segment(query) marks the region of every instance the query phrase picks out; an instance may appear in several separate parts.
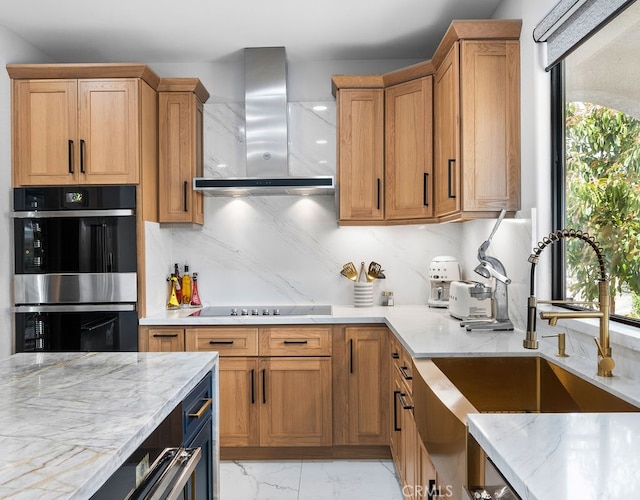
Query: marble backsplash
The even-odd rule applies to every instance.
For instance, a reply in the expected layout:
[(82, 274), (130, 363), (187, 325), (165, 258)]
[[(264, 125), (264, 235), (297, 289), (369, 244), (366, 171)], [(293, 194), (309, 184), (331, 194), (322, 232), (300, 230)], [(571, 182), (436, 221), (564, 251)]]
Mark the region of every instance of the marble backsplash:
[[(347, 227), (337, 226), (336, 202), (333, 196), (259, 196), (230, 198), (205, 196), (205, 223), (203, 227), (147, 224), (147, 257), (148, 281), (148, 314), (163, 309), (166, 303), (166, 278), (176, 262), (197, 273), (200, 295), (205, 304), (213, 305), (313, 303), (349, 304), (353, 302), (352, 283), (339, 274), (343, 264), (352, 261), (359, 268), (361, 262), (377, 261), (382, 265), (386, 279), (374, 282), (375, 302), (380, 303), (382, 290), (394, 291), (396, 304), (427, 304), (430, 284), (426, 273), (430, 262), (437, 255), (454, 255), (460, 260), (464, 279), (483, 281), (481, 277), (473, 273), (478, 246), (489, 236), (495, 220), (425, 225)], [(289, 169), (291, 175), (336, 175), (336, 146), (335, 101), (289, 103)], [(245, 176), (243, 103), (217, 101), (205, 104), (205, 175), (218, 177)], [(514, 322), (519, 326), (524, 315), (516, 305), (526, 303), (527, 258), (531, 247), (531, 223), (525, 220), (504, 220), (488, 252), (502, 261), (513, 283), (509, 287)]]

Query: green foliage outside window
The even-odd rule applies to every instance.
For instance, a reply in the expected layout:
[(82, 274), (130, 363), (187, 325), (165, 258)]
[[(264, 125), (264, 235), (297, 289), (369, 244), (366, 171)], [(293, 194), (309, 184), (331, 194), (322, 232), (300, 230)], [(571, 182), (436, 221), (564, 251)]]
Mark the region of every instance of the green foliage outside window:
[[(640, 318), (640, 121), (626, 114), (604, 107), (587, 103), (572, 102), (566, 105), (566, 183), (567, 187), (566, 208), (567, 228), (574, 228), (589, 232), (602, 245), (608, 264), (608, 273), (611, 279), (612, 313), (621, 296), (629, 298), (630, 307), (623, 313), (633, 317)], [(569, 289), (567, 295), (573, 294), (577, 298), (589, 300), (597, 299), (597, 268), (592, 250), (580, 240), (568, 240), (566, 250)]]

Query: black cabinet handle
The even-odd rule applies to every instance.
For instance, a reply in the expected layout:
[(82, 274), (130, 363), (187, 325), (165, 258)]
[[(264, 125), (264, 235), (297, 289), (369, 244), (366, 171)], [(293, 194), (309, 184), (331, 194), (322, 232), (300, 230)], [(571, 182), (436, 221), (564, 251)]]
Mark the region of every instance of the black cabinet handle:
[(250, 387), (251, 389), (251, 404), (255, 404), (255, 369), (251, 369)]
[(398, 352), (392, 352), (392, 359), (399, 359), (400, 357)]
[(414, 408), (413, 405), (408, 404), (404, 398), (406, 396), (405, 394), (400, 392), (398, 396), (401, 405), (404, 410), (409, 410)]
[(398, 425), (397, 410), (397, 402), (398, 396), (402, 393), (399, 391), (394, 391), (393, 396), (393, 413), (394, 431), (401, 431), (401, 427)]
[(297, 341), (291, 340), (285, 340), (282, 342), (286, 345), (304, 345), (308, 343), (308, 341), (306, 340), (301, 340)]
[(153, 337), (156, 338), (174, 338), (178, 337), (178, 334), (153, 334)]
[(71, 174), (75, 173), (74, 172), (73, 151), (74, 141), (72, 140), (68, 140), (68, 170), (70, 174)]
[(429, 206), (428, 197), (428, 178), (429, 174), (425, 172), (424, 174), (423, 187), (423, 202), (424, 206)]
[(456, 160), (454, 159), (448, 159), (448, 198), (454, 198), (456, 197), (454, 193), (453, 192), (452, 179), (453, 175), (452, 168), (452, 164), (456, 162)]
[(379, 177), (377, 180), (377, 207), (378, 211), (380, 209), (381, 199), (381, 180)]
[(184, 208), (184, 212), (186, 212), (188, 211), (187, 202), (187, 196), (188, 182), (186, 181), (184, 181), (183, 188), (183, 192)]
[(412, 380), (412, 376), (407, 373), (408, 366), (400, 366), (399, 369), (401, 373), (405, 380)]
[(437, 493), (439, 497), (439, 492), (436, 487), (436, 480), (434, 479), (429, 479), (428, 482), (428, 487), (427, 496), (428, 500), (431, 500), (435, 498), (435, 497)]
[(81, 173), (85, 173), (84, 157), (85, 155), (85, 142), (82, 138), (80, 141), (80, 171)]
[(266, 370), (264, 369), (262, 369), (262, 403), (265, 404), (266, 404)]
[(353, 373), (353, 339), (350, 339), (349, 342), (349, 350), (350, 348), (349, 359), (350, 373)]
[(218, 341), (209, 341), (209, 344), (212, 345), (230, 345), (234, 344), (234, 341), (232, 340), (222, 340)]

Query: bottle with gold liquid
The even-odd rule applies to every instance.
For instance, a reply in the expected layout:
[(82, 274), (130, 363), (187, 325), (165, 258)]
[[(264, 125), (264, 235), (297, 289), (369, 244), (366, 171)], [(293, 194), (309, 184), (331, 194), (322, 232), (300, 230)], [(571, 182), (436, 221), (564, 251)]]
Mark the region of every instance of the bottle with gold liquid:
[(167, 305), (167, 309), (172, 309), (181, 307), (176, 295), (177, 279), (173, 273), (170, 278), (171, 287), (170, 292), (169, 299)]
[(191, 301), (190, 305), (194, 307), (200, 307), (202, 304), (199, 296), (197, 280), (197, 273), (193, 272), (192, 285), (192, 294)]
[(188, 265), (185, 265), (184, 270), (182, 277), (182, 304), (187, 306), (190, 304), (192, 295), (191, 286), (191, 278), (189, 275), (189, 269)]

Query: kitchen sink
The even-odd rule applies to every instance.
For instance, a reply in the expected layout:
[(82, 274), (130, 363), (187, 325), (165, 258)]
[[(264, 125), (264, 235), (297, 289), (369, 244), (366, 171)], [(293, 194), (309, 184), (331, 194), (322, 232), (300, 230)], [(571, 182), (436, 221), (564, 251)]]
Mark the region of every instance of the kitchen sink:
[(482, 450), (467, 433), (466, 418), (469, 413), (542, 413), (595, 412), (638, 412), (639, 408), (547, 360), (537, 357), (449, 357), (413, 360), (415, 367), (413, 384), (414, 412), (417, 428), (436, 469), (443, 480), (459, 491), (464, 485), (475, 484), (482, 470), (484, 459)]

